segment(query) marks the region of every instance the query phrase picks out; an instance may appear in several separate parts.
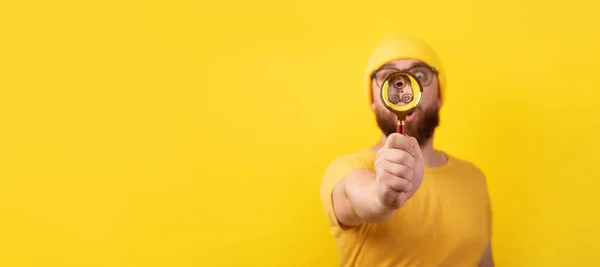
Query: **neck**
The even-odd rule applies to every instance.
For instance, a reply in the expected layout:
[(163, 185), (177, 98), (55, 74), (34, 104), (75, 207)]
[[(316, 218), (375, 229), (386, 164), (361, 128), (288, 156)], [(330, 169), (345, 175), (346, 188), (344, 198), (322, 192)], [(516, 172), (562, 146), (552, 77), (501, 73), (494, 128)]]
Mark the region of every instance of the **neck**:
[[(433, 147), (433, 137), (428, 140), (422, 144), (420, 144), (421, 151), (424, 159), (425, 167), (438, 167), (444, 165), (448, 160), (447, 156), (444, 152), (437, 150)], [(383, 147), (386, 141), (387, 137), (383, 134), (381, 138), (372, 148), (374, 150), (378, 150)]]

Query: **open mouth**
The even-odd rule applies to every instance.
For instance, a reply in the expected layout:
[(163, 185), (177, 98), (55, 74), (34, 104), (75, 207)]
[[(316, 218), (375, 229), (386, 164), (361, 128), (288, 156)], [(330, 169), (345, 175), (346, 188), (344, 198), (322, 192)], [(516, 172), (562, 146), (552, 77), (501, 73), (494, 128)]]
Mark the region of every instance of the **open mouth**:
[(410, 111), (412, 112), (408, 113), (406, 117), (407, 121), (411, 121), (415, 119), (414, 118), (416, 115), (415, 111)]

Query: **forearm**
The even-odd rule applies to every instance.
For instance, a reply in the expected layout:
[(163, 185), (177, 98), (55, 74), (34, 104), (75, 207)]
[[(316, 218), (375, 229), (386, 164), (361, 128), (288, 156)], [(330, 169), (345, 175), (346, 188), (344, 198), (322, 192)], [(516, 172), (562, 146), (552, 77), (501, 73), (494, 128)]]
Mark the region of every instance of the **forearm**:
[(394, 210), (390, 210), (383, 207), (377, 198), (375, 192), (375, 174), (368, 170), (354, 172), (344, 179), (337, 185), (333, 195), (334, 210), (340, 223), (347, 226), (353, 226), (368, 222), (374, 222), (376, 223), (385, 221), (393, 215)]
[(479, 267), (494, 267), (494, 263), (492, 255), (491, 247), (491, 243), (488, 243), (488, 245), (483, 255), (479, 264)]

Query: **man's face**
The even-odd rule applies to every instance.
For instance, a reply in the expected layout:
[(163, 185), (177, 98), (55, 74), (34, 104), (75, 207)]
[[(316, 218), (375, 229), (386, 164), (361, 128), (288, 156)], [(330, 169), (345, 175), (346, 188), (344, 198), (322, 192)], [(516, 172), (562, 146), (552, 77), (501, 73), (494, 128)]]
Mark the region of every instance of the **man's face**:
[(372, 108), (375, 112), (377, 122), (379, 127), (386, 136), (396, 132), (397, 128), (397, 120), (396, 115), (388, 110), (383, 104), (380, 97), (381, 83), (384, 78), (393, 71), (409, 71), (419, 78), (423, 84), (423, 91), (421, 103), (415, 111), (406, 117), (406, 134), (416, 138), (418, 142), (422, 145), (432, 137), (435, 129), (439, 123), (439, 109), (441, 105), (439, 98), (437, 75), (433, 72), (429, 66), (417, 60), (406, 59), (392, 61), (382, 66), (375, 76), (372, 80), (372, 89), (373, 99)]

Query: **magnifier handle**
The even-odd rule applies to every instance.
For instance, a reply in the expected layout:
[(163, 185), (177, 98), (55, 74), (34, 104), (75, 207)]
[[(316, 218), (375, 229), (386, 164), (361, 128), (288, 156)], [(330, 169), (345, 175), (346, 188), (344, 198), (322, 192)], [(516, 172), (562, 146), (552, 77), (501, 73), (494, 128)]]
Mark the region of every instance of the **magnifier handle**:
[(397, 127), (397, 133), (404, 135), (405, 133), (405, 124), (404, 120), (398, 120)]

